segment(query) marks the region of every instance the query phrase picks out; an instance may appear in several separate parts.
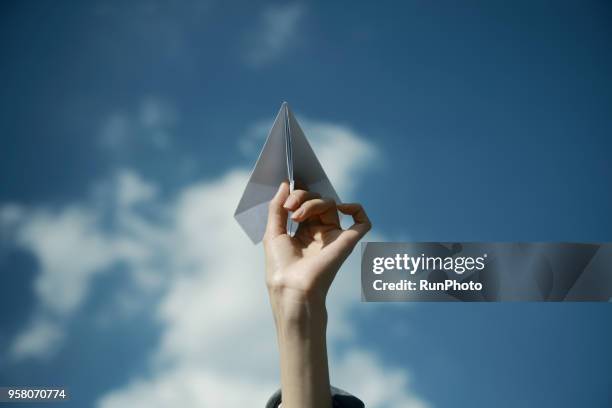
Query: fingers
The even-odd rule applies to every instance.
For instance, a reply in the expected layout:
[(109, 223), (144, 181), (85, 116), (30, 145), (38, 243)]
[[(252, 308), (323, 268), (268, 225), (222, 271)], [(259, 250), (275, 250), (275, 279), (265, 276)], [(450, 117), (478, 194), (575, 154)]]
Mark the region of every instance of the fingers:
[(286, 233), (287, 215), (287, 211), (282, 207), (289, 195), (289, 185), (285, 180), (279, 187), (278, 191), (269, 203), (268, 212), (268, 217), (265, 235), (268, 238), (273, 238), (279, 235)]
[(354, 223), (350, 228), (344, 231), (341, 235), (341, 239), (352, 249), (357, 243), (371, 228), (371, 223), (365, 211), (361, 205), (357, 203), (344, 203), (337, 206), (342, 213), (352, 216)]
[(309, 200), (321, 197), (320, 194), (303, 190), (295, 190), (288, 196), (283, 205), (286, 210), (293, 211), (297, 210), (302, 204)]
[(300, 223), (317, 216), (322, 224), (340, 226), (337, 209), (353, 217), (354, 223), (350, 228), (342, 232), (340, 237), (342, 245), (348, 249), (352, 249), (356, 244), (371, 228), (370, 220), (361, 205), (356, 203), (346, 203), (337, 205), (333, 199), (322, 199), (319, 194), (298, 189), (289, 194), (289, 186), (287, 182), (283, 182), (269, 205), (268, 221), (266, 229), (266, 237), (273, 238), (279, 235), (286, 234), (288, 211), (294, 211), (291, 218)]
[(334, 225), (338, 227), (340, 226), (339, 219), (336, 207), (336, 202), (332, 199), (324, 199), (318, 198), (307, 201), (303, 204), (293, 213), (291, 218), (296, 221), (301, 222), (305, 221), (313, 217), (318, 217), (321, 223), (327, 225)]

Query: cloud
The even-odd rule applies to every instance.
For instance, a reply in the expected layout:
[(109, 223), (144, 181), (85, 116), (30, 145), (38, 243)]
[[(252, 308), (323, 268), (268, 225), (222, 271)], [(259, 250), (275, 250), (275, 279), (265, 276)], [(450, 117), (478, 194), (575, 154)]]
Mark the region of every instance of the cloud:
[(157, 187), (150, 183), (148, 183), (143, 180), (136, 174), (127, 170), (123, 170), (118, 173), (117, 180), (118, 182), (117, 197), (119, 205), (125, 208), (144, 202), (149, 201), (155, 197), (157, 193)]
[(148, 97), (143, 99), (136, 110), (127, 112), (117, 111), (110, 115), (103, 124), (99, 137), (101, 145), (113, 152), (117, 153), (135, 146), (150, 146), (156, 149), (161, 150), (170, 147), (172, 141), (170, 135), (176, 124), (178, 119), (177, 111), (171, 104), (164, 100), (156, 97)]
[(350, 127), (329, 122), (306, 119), (302, 121), (303, 129), (313, 146), (321, 163), (328, 163), (324, 167), (328, 176), (333, 182), (341, 198), (347, 201), (357, 186), (360, 174), (367, 169), (372, 171), (380, 157), (380, 153), (376, 147), (361, 137)]
[[(409, 375), (406, 370), (383, 366), (371, 352), (359, 348), (349, 349), (338, 365), (332, 365), (330, 370), (332, 379), (337, 379), (337, 386), (349, 390), (359, 390), (359, 397), (366, 401), (368, 407), (385, 407), (392, 408), (396, 407), (425, 408), (430, 406), (423, 400), (410, 392)], [(355, 373), (367, 373), (367, 375), (355, 375)]]
[(12, 344), (10, 352), (11, 356), (15, 359), (22, 359), (30, 357), (48, 357), (59, 345), (64, 336), (61, 326), (52, 321), (41, 318), (31, 322), (30, 326), (19, 335)]
[[(191, 406), (222, 406), (226, 407), (261, 406), (278, 385), (278, 364), (275, 335), (264, 282), (262, 246), (253, 246), (231, 216), (248, 178), (248, 169), (234, 168), (219, 177), (186, 185), (169, 198), (159, 193), (161, 187), (144, 179), (134, 170), (120, 169), (108, 181), (95, 186), (93, 200), (73, 204), (59, 210), (6, 207), (0, 215), (14, 223), (16, 243), (29, 250), (39, 259), (41, 269), (35, 283), (40, 306), (30, 325), (14, 339), (13, 353), (17, 356), (45, 355), (60, 346), (59, 329), (82, 303), (89, 292), (95, 276), (112, 271), (113, 265), (122, 264), (137, 291), (129, 296), (135, 300), (154, 290), (156, 300), (150, 315), (161, 329), (160, 340), (150, 356), (150, 369), (100, 398), (97, 405), (101, 408)], [(350, 313), (359, 300), (358, 256), (351, 256), (340, 272), (329, 294), (329, 339), (332, 371), (335, 381), (362, 396), (370, 407), (398, 406), (422, 408), (421, 401), (411, 398), (407, 372), (401, 368), (390, 369), (371, 351), (359, 350)], [(363, 168), (379, 154), (373, 145), (347, 127), (311, 120), (305, 127), (327, 173), (346, 199), (350, 198)], [(117, 296), (117, 302), (125, 303), (125, 296)], [(133, 302), (127, 302), (126, 310), (135, 307)], [(56, 318), (46, 318), (51, 312)]]
[(290, 47), (295, 45), (298, 38), (300, 24), (306, 14), (306, 10), (303, 4), (295, 2), (296, 3), (281, 4), (266, 7), (260, 14), (257, 25), (254, 32), (250, 33), (247, 42), (245, 54), (245, 59), (248, 64), (255, 67), (263, 66), (278, 60)]
[(117, 259), (108, 240), (97, 227), (97, 215), (89, 209), (78, 207), (70, 207), (58, 212), (43, 210), (32, 212), (21, 226), (18, 235), (19, 244), (35, 253), (41, 266), (41, 272), (35, 280), (35, 290), (44, 308), (56, 315), (63, 315), (72, 311), (80, 304), (86, 293), (87, 283), (91, 276), (109, 267), (111, 263)]
[[(136, 280), (159, 246), (157, 228), (143, 220), (133, 212), (132, 206), (153, 199), (156, 189), (130, 170), (119, 170), (107, 187), (106, 195), (113, 200), (101, 206), (98, 199), (90, 203), (73, 204), (58, 210), (47, 208), (25, 208), (12, 204), (0, 208), (2, 226), (4, 230), (11, 230), (9, 235), (15, 244), (35, 254), (41, 269), (33, 282), (38, 303), (33, 321), (14, 340), (11, 350), (12, 357), (18, 359), (26, 357), (46, 356), (55, 349), (60, 339), (61, 325), (81, 306), (89, 291), (93, 279), (98, 275), (110, 271), (113, 266), (121, 262), (127, 263)], [(114, 230), (109, 231), (105, 224), (107, 210), (114, 210)]]
[(101, 406), (109, 407), (152, 408), (183, 407), (238, 407), (265, 406), (262, 404), (257, 405), (256, 401), (264, 401), (269, 395), (269, 390), (277, 385), (273, 383), (254, 382), (251, 376), (233, 376), (229, 377), (221, 375), (217, 372), (194, 368), (170, 369), (162, 375), (149, 380), (136, 380), (123, 389), (109, 393), (102, 399)]

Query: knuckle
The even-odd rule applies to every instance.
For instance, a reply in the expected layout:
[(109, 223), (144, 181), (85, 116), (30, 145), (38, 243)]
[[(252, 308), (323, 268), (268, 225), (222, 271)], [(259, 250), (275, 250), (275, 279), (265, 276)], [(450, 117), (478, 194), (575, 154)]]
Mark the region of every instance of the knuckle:
[(290, 194), (297, 198), (304, 198), (308, 193), (307, 191), (303, 190), (295, 190)]
[(301, 200), (303, 203), (315, 201), (319, 199), (320, 199), (320, 195), (315, 193), (305, 192), (305, 193), (301, 198)]
[(315, 203), (314, 200), (310, 200), (305, 202), (301, 206), (304, 211), (305, 212), (309, 211), (313, 208), (312, 207), (316, 205), (316, 201)]
[(298, 205), (300, 205), (305, 202), (308, 198), (308, 194), (306, 191), (302, 190), (294, 190), (290, 195), (293, 199), (297, 201)]

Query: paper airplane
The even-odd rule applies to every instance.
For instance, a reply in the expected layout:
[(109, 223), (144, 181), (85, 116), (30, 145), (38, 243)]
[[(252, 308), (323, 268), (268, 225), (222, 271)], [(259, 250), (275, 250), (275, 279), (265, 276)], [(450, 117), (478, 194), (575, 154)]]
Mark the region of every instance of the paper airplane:
[[(262, 239), (266, 228), (269, 202), (274, 196), (281, 182), (289, 180), (291, 192), (295, 187), (318, 193), (323, 197), (332, 198), (338, 203), (341, 202), (287, 103), (283, 102), (250, 177), (234, 215), (239, 224), (254, 243), (259, 243)], [(298, 225), (289, 218), (288, 223), (288, 234), (293, 235)]]

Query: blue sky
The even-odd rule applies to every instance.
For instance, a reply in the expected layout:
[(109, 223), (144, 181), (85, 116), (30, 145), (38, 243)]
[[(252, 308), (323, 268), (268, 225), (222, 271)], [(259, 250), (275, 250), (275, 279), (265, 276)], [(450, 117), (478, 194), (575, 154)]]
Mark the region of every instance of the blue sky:
[[(248, 274), (240, 260), (219, 257), (227, 251), (245, 251), (246, 265), (256, 265), (261, 247), (252, 248), (230, 217), (268, 125), (283, 100), (289, 101), (342, 195), (363, 202), (375, 224), (374, 237), (391, 240), (558, 241), (610, 241), (612, 229), (612, 101), (611, 6), (603, 2), (438, 2), (320, 2), (182, 2), (132, 2), (15, 3), (1, 5), (0, 44), (3, 90), (0, 94), (0, 227), (0, 268), (5, 284), (0, 287), (0, 384), (66, 384), (75, 396), (67, 406), (115, 407), (154, 404), (144, 397), (155, 388), (182, 389), (194, 405), (240, 406), (242, 400), (226, 401), (209, 390), (232, 388), (256, 401), (273, 389), (276, 376), (272, 334), (258, 269)], [(612, 403), (610, 304), (360, 305), (355, 260), (347, 265), (336, 287), (334, 330), (331, 334), (333, 382), (345, 384), (375, 407), (396, 406), (605, 407)], [(259, 357), (245, 363), (247, 347), (261, 351)], [(186, 401), (157, 399), (159, 406), (177, 405)], [(242, 330), (226, 323), (232, 320), (246, 326)], [(207, 397), (189, 394), (202, 389)]]

